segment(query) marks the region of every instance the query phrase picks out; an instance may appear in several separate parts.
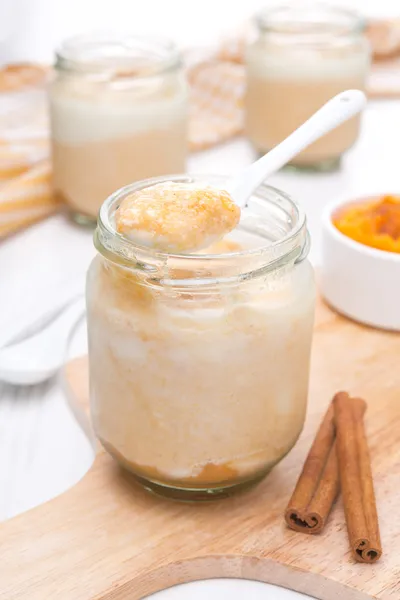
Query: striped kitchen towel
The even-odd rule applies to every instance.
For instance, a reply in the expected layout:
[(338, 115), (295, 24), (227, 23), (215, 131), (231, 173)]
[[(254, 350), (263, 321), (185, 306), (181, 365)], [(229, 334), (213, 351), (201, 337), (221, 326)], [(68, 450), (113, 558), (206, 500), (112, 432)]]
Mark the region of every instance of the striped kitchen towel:
[(58, 206), (51, 189), (51, 167), (49, 159), (49, 148), (45, 85), (48, 70), (38, 65), (19, 64), (21, 65), (10, 65), (0, 70), (0, 237), (3, 237), (42, 219), (57, 210)]
[[(51, 165), (47, 158), (29, 167), (15, 177), (3, 183), (0, 187), (0, 237), (3, 237), (40, 220), (55, 212), (59, 206), (53, 196), (51, 186)], [(22, 161), (13, 165), (13, 170), (22, 168)]]

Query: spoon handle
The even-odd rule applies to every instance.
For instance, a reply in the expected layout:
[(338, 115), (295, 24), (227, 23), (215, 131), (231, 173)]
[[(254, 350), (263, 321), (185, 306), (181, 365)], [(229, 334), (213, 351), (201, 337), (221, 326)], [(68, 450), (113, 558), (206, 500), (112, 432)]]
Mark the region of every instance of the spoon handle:
[(235, 199), (240, 206), (244, 206), (246, 202), (257, 187), (272, 174), (277, 171), (305, 148), (324, 135), (361, 111), (366, 106), (366, 96), (361, 90), (348, 90), (335, 96), (325, 104), (303, 124), (281, 143), (242, 172), (235, 187), (235, 181), (231, 187)]
[(52, 323), (38, 335), (53, 335), (57, 340), (66, 341), (76, 323), (82, 319), (86, 312), (86, 303), (84, 295), (81, 295), (65, 309), (63, 313)]

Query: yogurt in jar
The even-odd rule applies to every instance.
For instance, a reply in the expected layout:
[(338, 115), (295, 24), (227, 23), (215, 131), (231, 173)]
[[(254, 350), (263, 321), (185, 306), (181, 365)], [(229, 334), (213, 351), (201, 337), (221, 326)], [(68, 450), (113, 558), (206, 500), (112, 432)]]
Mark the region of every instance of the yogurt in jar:
[[(297, 128), (333, 96), (348, 89), (365, 89), (370, 63), (369, 47), (363, 33), (362, 23), (356, 14), (349, 12), (317, 5), (312, 8), (283, 7), (262, 11), (257, 18), (259, 33), (257, 39), (247, 48), (246, 59), (247, 81), (246, 108), (246, 128), (249, 138), (260, 153), (265, 153), (278, 144)], [(296, 156), (293, 165), (301, 167), (332, 168), (336, 166), (342, 154), (353, 145), (358, 136), (360, 121), (357, 115), (315, 142)]]
[[(162, 252), (124, 239), (124, 260), (111, 259), (108, 250), (121, 215), (112, 209), (112, 201), (101, 210), (97, 242), (101, 254), (94, 261), (89, 272), (87, 293), (92, 414), (96, 433), (106, 449), (146, 486), (173, 497), (186, 498), (226, 494), (259, 480), (290, 450), (302, 429), (307, 403), (309, 364), (315, 294), (312, 268), (306, 260), (297, 261), (305, 231), (299, 215), (288, 224), (283, 211), (275, 213), (275, 225), (280, 218), (287, 228), (288, 244), (279, 260), (278, 251), (259, 229), (260, 217), (245, 208), (237, 225), (232, 222), (220, 231), (221, 238), (208, 248), (181, 254)], [(113, 202), (121, 206), (133, 192), (123, 189)], [(281, 193), (266, 190), (271, 206)], [(134, 193), (148, 193), (148, 188), (138, 188)], [(196, 182), (200, 196), (202, 182)], [(269, 262), (274, 253), (275, 267)]]
[(173, 46), (157, 44), (138, 38), (79, 38), (65, 42), (59, 52), (56, 68), (57, 75), (50, 88), (50, 115), (51, 119), (54, 186), (57, 194), (81, 220), (94, 220), (102, 203), (113, 191), (133, 181), (159, 175), (184, 171), (187, 151), (187, 92), (179, 57)]

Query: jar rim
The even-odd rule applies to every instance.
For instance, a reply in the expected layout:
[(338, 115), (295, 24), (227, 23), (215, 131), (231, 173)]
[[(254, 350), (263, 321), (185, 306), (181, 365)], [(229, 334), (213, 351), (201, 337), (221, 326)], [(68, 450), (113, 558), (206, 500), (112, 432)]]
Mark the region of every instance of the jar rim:
[[(222, 265), (233, 260), (244, 263), (262, 256), (262, 271), (266, 273), (291, 262), (300, 262), (306, 258), (309, 248), (309, 237), (306, 226), (306, 217), (304, 212), (298, 204), (286, 193), (272, 186), (263, 184), (256, 190), (255, 197), (262, 199), (273, 194), (277, 202), (276, 207), (281, 202), (282, 215), (287, 215), (287, 232), (279, 239), (264, 245), (239, 251), (228, 252), (221, 254), (178, 254), (168, 253), (138, 245), (117, 232), (113, 223), (113, 216), (122, 199), (134, 192), (149, 186), (166, 181), (195, 182), (212, 185), (224, 186), (230, 177), (186, 174), (164, 176), (147, 179), (126, 186), (118, 190), (106, 199), (100, 210), (94, 240), (95, 245), (98, 251), (113, 262), (129, 267), (129, 261), (151, 262), (165, 265), (171, 260), (176, 264), (190, 262), (194, 267), (215, 261)], [(241, 273), (245, 277), (250, 273)]]
[[(306, 2), (295, 4), (277, 4), (263, 8), (255, 14), (255, 21), (260, 30), (281, 35), (312, 36), (321, 39), (333, 35), (343, 37), (362, 33), (366, 27), (366, 20), (361, 14), (354, 10), (338, 6), (331, 6), (321, 2)], [(335, 31), (327, 31), (322, 25), (336, 25)]]
[(150, 36), (134, 35), (130, 33), (102, 32), (93, 32), (70, 37), (63, 41), (55, 53), (56, 61), (55, 67), (60, 70), (84, 74), (91, 74), (109, 77), (114, 76), (137, 78), (151, 77), (180, 67), (182, 63), (180, 53), (174, 43), (167, 38), (159, 36)]

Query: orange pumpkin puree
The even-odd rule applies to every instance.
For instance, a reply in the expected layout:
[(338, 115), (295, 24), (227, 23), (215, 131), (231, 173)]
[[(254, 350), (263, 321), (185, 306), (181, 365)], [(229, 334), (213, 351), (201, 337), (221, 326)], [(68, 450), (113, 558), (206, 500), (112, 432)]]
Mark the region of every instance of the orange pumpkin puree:
[(332, 219), (334, 224), (339, 231), (348, 237), (362, 244), (378, 249), (391, 252), (400, 253), (400, 196), (385, 196), (377, 200), (370, 201), (346, 207), (337, 212)]

